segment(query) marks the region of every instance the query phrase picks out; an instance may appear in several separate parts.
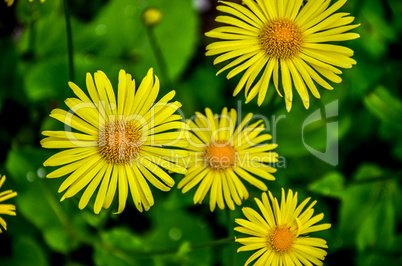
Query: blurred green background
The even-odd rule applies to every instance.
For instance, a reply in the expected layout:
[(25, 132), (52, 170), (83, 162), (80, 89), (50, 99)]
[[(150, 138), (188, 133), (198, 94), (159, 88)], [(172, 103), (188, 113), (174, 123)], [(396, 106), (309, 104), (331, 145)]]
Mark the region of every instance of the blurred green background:
[[(74, 51), (75, 83), (84, 89), (86, 72), (105, 71), (116, 89), (118, 72), (122, 67), (139, 82), (151, 66), (161, 80), (161, 95), (176, 89), (176, 97), (183, 105), (182, 110), (187, 118), (209, 106), (217, 114), (224, 107), (241, 108), (241, 117), (251, 112), (267, 118), (267, 130), (279, 145), (277, 151), (281, 157), (275, 182), (268, 182), (268, 188), (279, 198), (281, 187), (299, 192), (299, 202), (308, 197), (318, 201), (314, 212), (325, 214), (324, 221), (332, 224), (332, 229), (312, 235), (326, 239), (329, 246), (325, 265), (402, 265), (402, 199), (401, 195), (402, 129), (401, 67), (402, 5), (401, 0), (349, 0), (340, 11), (351, 13), (361, 25), (355, 30), (362, 38), (342, 44), (353, 49), (358, 65), (344, 71), (342, 84), (334, 84), (334, 91), (320, 90), (322, 100), (312, 99), (309, 111), (304, 109), (299, 98), (295, 97), (292, 111), (287, 114), (283, 99), (277, 95), (272, 85), (262, 106), (258, 107), (255, 100), (245, 106), (243, 95), (234, 99), (231, 95), (239, 76), (227, 81), (224, 75), (214, 76), (220, 66), (212, 66), (213, 57), (204, 57), (206, 44), (214, 41), (203, 36), (205, 32), (217, 26), (214, 20), (217, 14), (215, 0), (95, 0), (89, 1), (69, 0)], [(8, 177), (2, 189), (14, 189), (19, 195), (7, 202), (17, 205), (17, 217), (5, 216), (9, 230), (0, 235), (0, 265), (231, 265), (243, 265), (252, 252), (234, 253), (239, 244), (202, 247), (204, 243), (233, 235), (233, 218), (243, 217), (240, 206), (234, 212), (220, 211), (210, 212), (208, 204), (193, 206), (194, 189), (183, 195), (175, 186), (169, 194), (153, 189), (156, 204), (147, 213), (138, 213), (129, 198), (125, 211), (120, 215), (104, 210), (98, 215), (92, 214), (93, 201), (83, 211), (78, 210), (78, 196), (59, 203), (61, 195), (56, 192), (63, 179), (44, 179), (48, 170), (41, 165), (54, 152), (40, 148), (41, 130), (61, 128), (61, 124), (47, 116), (54, 107), (67, 108), (62, 101), (73, 94), (66, 84), (69, 80), (66, 31), (63, 1), (48, 0), (44, 3), (20, 0), (8, 9), (2, 1), (0, 7), (0, 172)], [(163, 20), (153, 28), (153, 34), (166, 65), (164, 70), (150, 43), (150, 37), (141, 19), (142, 12), (149, 7), (158, 7), (163, 13)], [(334, 102), (339, 115), (327, 120), (323, 119), (303, 127), (305, 119), (319, 109), (325, 117), (325, 105)], [(310, 148), (324, 153), (328, 141), (330, 146), (339, 148), (339, 154), (331, 159), (335, 166), (322, 161), (311, 153), (303, 143), (301, 136)], [(251, 197), (243, 205), (256, 208), (253, 198), (262, 195), (259, 190), (248, 185)], [(327, 134), (326, 124), (338, 122), (338, 138), (333, 131)], [(182, 175), (174, 175), (177, 183)], [(155, 250), (160, 252), (151, 256)]]

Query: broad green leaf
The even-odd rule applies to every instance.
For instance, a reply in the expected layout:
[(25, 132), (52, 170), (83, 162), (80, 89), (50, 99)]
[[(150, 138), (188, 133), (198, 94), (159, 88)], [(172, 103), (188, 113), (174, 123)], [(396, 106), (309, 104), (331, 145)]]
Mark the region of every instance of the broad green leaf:
[(102, 240), (115, 248), (123, 250), (142, 250), (143, 248), (143, 243), (140, 238), (134, 235), (132, 231), (131, 231), (127, 228), (120, 228), (116, 227), (118, 228), (113, 228), (113, 229), (102, 234), (101, 235)]
[(198, 249), (187, 252), (183, 252), (183, 245), (188, 245), (184, 243), (190, 243), (191, 246), (207, 242), (212, 240), (210, 230), (207, 223), (200, 218), (187, 213), (180, 208), (172, 206), (168, 203), (156, 205), (150, 209), (149, 213), (152, 223), (157, 230), (153, 232), (147, 237), (146, 244), (148, 249), (156, 250), (177, 249), (177, 251), (163, 256), (157, 256), (153, 259), (156, 265), (167, 265), (171, 264), (175, 265), (179, 264), (194, 265), (211, 265), (211, 248)]
[(143, 240), (139, 237), (135, 235), (127, 228), (120, 227), (116, 227), (108, 231), (101, 233), (101, 241), (98, 243), (94, 243), (95, 253), (94, 251), (93, 258), (96, 265), (150, 265), (150, 259), (140, 255), (143, 250), (144, 252), (144, 245)]
[[(20, 188), (25, 190), (30, 188), (32, 182), (37, 180), (39, 176), (38, 173), (40, 173), (44, 170), (43, 163), (53, 152), (43, 149), (27, 147), (19, 149), (10, 149), (7, 155), (5, 166), (8, 172), (12, 177), (18, 184)], [(42, 178), (45, 176), (41, 174)]]
[[(204, 108), (207, 106), (211, 108), (216, 113), (220, 113), (223, 107), (237, 107), (228, 105), (228, 100), (225, 100), (225, 93), (232, 93), (230, 92), (225, 92), (225, 78), (221, 76), (217, 77), (215, 75), (215, 70), (204, 65), (192, 70), (190, 75), (185, 78), (182, 82), (178, 83), (175, 89), (177, 93), (176, 97), (183, 105), (182, 109), (188, 119), (193, 116), (195, 111), (204, 112)], [(230, 100), (235, 100), (235, 98), (230, 98)], [(211, 103), (215, 103), (212, 106)], [(244, 113), (239, 115), (245, 115)]]
[(44, 1), (42, 4), (41, 1), (14, 1), (16, 6), (16, 12), (18, 17), (22, 23), (28, 23), (33, 20), (36, 21), (49, 17), (56, 16), (63, 18), (62, 14), (63, 14), (63, 1)]
[(54, 205), (58, 204), (57, 208), (62, 208), (61, 204), (57, 202), (57, 199), (53, 198), (49, 198), (44, 195), (47, 193), (48, 188), (46, 184), (38, 184), (39, 182), (43, 182), (46, 180), (37, 180), (29, 189), (20, 194), (16, 197), (18, 212), (32, 223), (43, 232), (45, 240), (50, 247), (56, 251), (64, 253), (71, 249), (76, 244), (72, 240), (72, 235), (69, 235), (68, 232), (61, 222), (62, 219), (66, 227), (69, 224), (72, 217), (68, 218), (65, 214), (61, 217), (57, 215), (52, 207), (52, 203)]
[(385, 178), (391, 173), (387, 173), (378, 166), (373, 164), (363, 164), (358, 168), (351, 181), (342, 193), (337, 237), (336, 241), (341, 240), (344, 247), (352, 246), (356, 244), (360, 250), (366, 249), (373, 246), (386, 248), (392, 240), (395, 226), (395, 212), (393, 204), (400, 192), (395, 180)]
[(14, 239), (13, 244), (13, 258), (9, 265), (32, 265), (45, 266), (49, 265), (48, 259), (42, 245), (30, 236), (24, 236), (26, 237), (21, 237)]
[(355, 181), (361, 181), (380, 177), (385, 174), (384, 170), (381, 169), (381, 167), (375, 164), (371, 163), (363, 163), (365, 164), (361, 164), (355, 173), (353, 174), (352, 179)]
[(375, 0), (368, 0), (364, 2), (361, 13), (362, 16), (358, 18), (358, 22), (366, 26), (361, 26), (356, 30), (366, 39), (361, 44), (362, 48), (366, 50), (371, 57), (378, 59), (382, 57), (386, 54), (389, 42), (394, 41), (397, 37), (396, 33), (394, 29), (391, 24), (387, 21), (386, 16), (386, 11), (383, 4), (379, 1)]

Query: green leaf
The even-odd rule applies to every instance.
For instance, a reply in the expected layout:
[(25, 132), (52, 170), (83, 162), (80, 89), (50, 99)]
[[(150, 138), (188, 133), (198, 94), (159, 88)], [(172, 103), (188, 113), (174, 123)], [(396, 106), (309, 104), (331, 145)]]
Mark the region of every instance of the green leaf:
[(384, 170), (380, 169), (382, 168), (376, 164), (372, 163), (362, 163), (357, 170), (353, 175), (352, 179), (356, 181), (361, 181), (374, 178), (380, 177), (384, 175)]
[(139, 264), (135, 262), (135, 260), (130, 257), (125, 255), (126, 254), (119, 254), (122, 252), (116, 251), (111, 251), (103, 249), (96, 245), (94, 250), (93, 259), (95, 265), (99, 265), (99, 266), (103, 265), (107, 266), (108, 265), (120, 266), (133, 265), (139, 265)]
[[(66, 253), (77, 246), (77, 242), (76, 236), (86, 234), (86, 225), (80, 222), (81, 218), (78, 220), (72, 213), (72, 206), (68, 203), (60, 203), (58, 199), (60, 197), (57, 192), (62, 180), (55, 179), (51, 180), (43, 179), (46, 174), (46, 170), (42, 166), (43, 161), (48, 157), (49, 151), (42, 149), (24, 148), (26, 149), (12, 149), (7, 156), (6, 165), (7, 170), (13, 178), (17, 185), (16, 191), (19, 195), (15, 198), (18, 214), (24, 216), (27, 220), (38, 228), (43, 234), (46, 242), (50, 248), (61, 253)], [(74, 210), (78, 207), (74, 206)]]
[(194, 245), (207, 242), (212, 240), (211, 238), (210, 227), (198, 217), (193, 216), (187, 213), (177, 206), (175, 207), (167, 202), (163, 204), (156, 205), (150, 209), (149, 214), (155, 229), (147, 238), (145, 243), (148, 249), (157, 250), (164, 250), (178, 247), (178, 252), (173, 253), (162, 256), (155, 256), (154, 260), (156, 265), (175, 265), (179, 264), (192, 265), (211, 265), (211, 249), (207, 248), (195, 250), (187, 253), (180, 252), (183, 247), (185, 248), (188, 242)]
[[(139, 0), (136, 5), (141, 7), (136, 14), (135, 18), (138, 22), (142, 22), (140, 16), (145, 9), (149, 7), (154, 7), (160, 9), (163, 14), (162, 21), (152, 29), (155, 33), (156, 45), (160, 47), (162, 56), (166, 64), (168, 75), (171, 80), (176, 80), (183, 71), (189, 62), (193, 54), (196, 50), (198, 38), (197, 32), (198, 26), (198, 18), (191, 1), (186, 1), (174, 0), (170, 1), (156, 0), (151, 3)], [(155, 67), (155, 72), (160, 78), (162, 73), (148, 35), (144, 25), (142, 23), (138, 25), (140, 33), (133, 44), (130, 52), (136, 60), (134, 67), (134, 72), (140, 72), (151, 67)], [(161, 79), (161, 85), (166, 84), (167, 81)]]
[(341, 241), (344, 247), (357, 245), (360, 250), (364, 250), (376, 247), (377, 248), (385, 249), (389, 248), (392, 242), (395, 229), (395, 210), (393, 202), (397, 201), (400, 191), (396, 180), (383, 178), (393, 173), (385, 173), (380, 167), (374, 164), (362, 164), (353, 176), (351, 183), (347, 186), (342, 194), (339, 217), (340, 217), (336, 242)]
[(136, 45), (135, 41), (141, 29), (140, 12), (141, 5), (137, 2), (126, 0), (112, 0), (103, 5), (94, 19), (83, 27), (79, 28), (74, 28), (75, 44), (76, 42), (77, 51), (83, 51), (89, 53), (93, 53), (108, 57), (119, 57), (131, 47)]
[(143, 243), (140, 238), (134, 235), (133, 232), (126, 228), (113, 228), (113, 229), (106, 232), (102, 234), (101, 235), (102, 240), (110, 245), (115, 248), (125, 250), (142, 250), (143, 248)]
[[(71, 246), (71, 240), (65, 230), (62, 226), (53, 226), (55, 225), (50, 226), (47, 224), (44, 226), (49, 226), (49, 227), (44, 230), (44, 238), (47, 244), (54, 250), (62, 253), (66, 253), (70, 250)], [(59, 221), (55, 221), (56, 223), (60, 223)]]
[(367, 249), (372, 249), (376, 247), (382, 250), (389, 249), (392, 245), (395, 227), (395, 210), (391, 197), (385, 198), (375, 205), (373, 209), (367, 216), (360, 226), (357, 236), (357, 246), (360, 251), (363, 251)]
[(361, 15), (357, 20), (363, 25), (356, 30), (366, 39), (361, 44), (362, 48), (366, 50), (370, 56), (377, 59), (385, 56), (387, 52), (389, 42), (395, 41), (397, 37), (397, 33), (387, 19), (386, 11), (383, 4), (379, 1), (373, 0), (366, 0), (363, 5)]
[(40, 173), (44, 170), (43, 163), (52, 153), (52, 152), (44, 149), (40, 149), (29, 147), (24, 148), (16, 149), (10, 149), (7, 155), (5, 166), (8, 172), (18, 184), (20, 189), (29, 189), (32, 183), (39, 177), (38, 173), (43, 177), (44, 175)]
[(380, 119), (381, 124), (379, 128), (379, 133), (380, 137), (390, 142), (393, 148), (393, 153), (396, 158), (402, 159), (402, 140), (401, 136), (402, 130), (402, 103), (401, 99), (397, 97), (389, 91), (386, 87), (382, 86), (378, 86), (374, 91), (369, 94), (364, 98), (364, 102), (366, 107), (376, 118)]
[(400, 133), (402, 130), (402, 102), (399, 98), (392, 95), (388, 89), (383, 86), (378, 86), (375, 90), (367, 95), (364, 99), (365, 106), (369, 109), (369, 111), (383, 122), (389, 124), (393, 128), (398, 129)]
[(401, 265), (402, 260), (399, 255), (399, 260), (397, 256), (392, 256), (378, 252), (366, 252), (368, 253), (363, 253), (358, 257), (357, 264), (359, 266), (369, 266), (390, 265)]
[[(114, 65), (118, 59), (125, 62), (119, 62), (119, 66), (123, 67), (136, 78), (140, 81), (150, 67), (154, 68), (156, 75), (161, 78), (161, 70), (150, 43), (147, 31), (141, 20), (142, 13), (146, 8), (151, 7), (159, 8), (163, 14), (161, 22), (153, 28), (159, 48), (160, 47), (163, 58), (166, 63), (170, 79), (176, 80), (188, 64), (197, 47), (197, 38), (198, 18), (191, 1), (172, 0), (172, 1), (155, 0), (151, 2), (143, 0), (112, 0), (107, 3), (98, 13), (94, 20), (82, 27), (73, 28), (76, 51), (89, 55), (101, 56), (107, 58), (115, 58)], [(167, 81), (161, 80), (162, 87)]]
[[(337, 156), (337, 153), (326, 153), (328, 148), (333, 147), (337, 147), (339, 141), (341, 140), (351, 127), (351, 117), (343, 115), (342, 119), (338, 119), (338, 109), (340, 109), (339, 102), (323, 100), (323, 104), (321, 108), (313, 107), (304, 112), (294, 113), (287, 114), (285, 110), (276, 113), (269, 122), (269, 128), (273, 135), (274, 140), (276, 137), (278, 145), (277, 152), (281, 155), (287, 157), (289, 156), (294, 157), (311, 156), (311, 149), (321, 153), (325, 153), (329, 156)], [(338, 129), (336, 131), (331, 129)]]
[[(353, 69), (345, 71), (344, 76), (344, 81), (337, 86), (347, 83), (349, 84), (343, 86), (348, 93), (344, 100), (347, 105), (348, 112), (343, 111), (344, 114), (348, 113), (351, 114), (356, 110), (355, 104), (351, 105), (351, 97), (356, 98), (360, 102), (362, 97), (364, 97), (368, 91), (372, 90), (375, 85), (382, 79), (387, 75), (387, 69), (378, 67), (373, 69), (372, 64), (379, 64), (378, 61), (367, 56), (368, 55), (361, 52), (356, 54), (352, 57), (357, 61), (358, 66), (355, 66)], [(361, 45), (355, 45), (354, 51), (362, 50)], [(360, 42), (362, 44), (366, 42)], [(350, 90), (351, 87), (354, 90)], [(352, 106), (355, 109), (351, 109)]]
[(182, 257), (186, 255), (191, 251), (191, 246), (190, 242), (184, 241), (186, 242), (182, 242), (182, 244), (180, 246), (176, 255), (179, 257)]
[(36, 102), (56, 98), (63, 102), (72, 93), (68, 85), (68, 69), (67, 62), (65, 57), (52, 57), (51, 59), (43, 60), (31, 66), (25, 77), (25, 85), (24, 89), (28, 98), (32, 102)]
[(39, 184), (39, 182), (43, 182), (43, 180), (37, 180), (28, 190), (23, 193), (21, 193), (16, 197), (18, 212), (43, 232), (46, 243), (53, 249), (64, 254), (73, 247), (76, 243), (72, 242), (69, 233), (63, 226), (61, 219), (65, 220), (65, 225), (69, 222), (67, 217), (59, 217), (54, 211), (50, 202), (54, 202), (55, 204), (59, 204), (58, 208), (62, 208), (61, 204), (56, 201), (55, 198), (50, 198), (45, 196), (47, 188), (45, 184)]
[[(16, 12), (19, 19), (24, 23), (28, 23), (33, 20), (38, 21), (45, 19), (50, 16), (50, 17), (64, 19), (61, 15), (63, 11), (63, 1), (44, 1), (42, 4), (41, 1), (15, 1), (16, 8)], [(50, 31), (48, 27), (48, 32)]]
[(138, 252), (144, 251), (144, 245), (143, 240), (139, 237), (133, 234), (133, 232), (126, 228), (121, 227), (117, 227), (108, 231), (101, 233), (101, 243), (95, 244), (95, 251), (93, 255), (93, 258), (96, 265), (150, 265), (151, 259), (144, 257), (138, 256)]
[(45, 252), (40, 244), (30, 236), (23, 237), (19, 237), (13, 241), (13, 255), (12, 262), (8, 265), (33, 265), (44, 266), (49, 265)]
[[(10, 89), (0, 90), (0, 110), (1, 110), (3, 102), (6, 99), (11, 95), (16, 95), (19, 90), (15, 88), (17, 83), (18, 79), (17, 72), (17, 67), (18, 57), (11, 37), (9, 38), (4, 38), (4, 37), (0, 39), (0, 48), (2, 52), (2, 58), (0, 64), (0, 82), (3, 84), (7, 84), (7, 88), (14, 88), (13, 90)], [(15, 99), (21, 99), (21, 95), (17, 95), (20, 96)]]

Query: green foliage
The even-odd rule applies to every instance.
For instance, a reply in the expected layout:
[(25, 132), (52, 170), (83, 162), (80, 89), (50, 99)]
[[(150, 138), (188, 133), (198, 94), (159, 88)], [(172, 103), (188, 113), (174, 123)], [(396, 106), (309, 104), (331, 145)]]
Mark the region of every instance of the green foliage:
[(46, 266), (50, 264), (42, 246), (37, 244), (35, 240), (31, 236), (26, 237), (22, 236), (15, 239), (13, 243), (12, 249), (14, 254), (13, 258), (5, 262), (6, 265), (31, 265)]
[[(362, 38), (344, 44), (354, 50), (358, 64), (351, 69), (342, 70), (342, 84), (331, 84), (335, 90), (328, 91), (317, 85), (322, 99), (311, 98), (310, 110), (304, 110), (300, 99), (295, 96), (292, 111), (287, 114), (283, 99), (278, 96), (272, 83), (261, 107), (254, 100), (245, 106), (243, 91), (235, 99), (232, 94), (239, 77), (227, 80), (224, 73), (215, 76), (219, 66), (213, 66), (213, 58), (204, 56), (205, 46), (212, 41), (204, 36), (205, 31), (215, 27), (213, 19), (218, 13), (212, 8), (207, 12), (197, 11), (193, 0), (106, 0), (88, 1), (68, 0), (72, 23), (75, 83), (85, 91), (85, 72), (105, 71), (116, 89), (120, 68), (132, 74), (138, 84), (150, 67), (161, 80), (161, 93), (176, 90), (175, 99), (181, 102), (183, 115), (187, 118), (209, 106), (216, 114), (224, 107), (238, 109), (240, 118), (251, 112), (264, 118), (268, 132), (279, 145), (276, 150), (280, 156), (275, 182), (266, 182), (273, 195), (279, 196), (281, 187), (299, 192), (299, 202), (308, 197), (318, 201), (314, 212), (325, 214), (324, 221), (332, 224), (331, 229), (321, 233), (329, 247), (325, 265), (402, 265), (402, 211), (401, 179), (402, 143), (402, 122), (401, 67), (402, 5), (400, 0), (348, 1), (342, 12), (350, 12), (361, 25), (355, 30)], [(0, 235), (0, 264), (9, 265), (230, 265), (243, 265), (252, 252), (235, 253), (240, 244), (219, 245), (214, 241), (237, 235), (233, 230), (235, 218), (243, 217), (240, 206), (230, 213), (218, 210), (210, 214), (208, 204), (193, 205), (194, 188), (184, 195), (175, 186), (168, 194), (152, 189), (156, 204), (147, 212), (139, 213), (134, 207), (129, 196), (126, 211), (116, 216), (116, 202), (98, 215), (93, 214), (93, 198), (85, 210), (78, 210), (79, 195), (61, 202), (58, 188), (65, 178), (53, 179), (44, 178), (53, 168), (43, 168), (43, 161), (56, 152), (40, 148), (41, 130), (62, 130), (62, 124), (48, 116), (53, 108), (65, 108), (63, 101), (73, 94), (68, 86), (69, 74), (66, 28), (63, 1), (34, 1), (20, 0), (7, 10), (2, 0), (0, 23), (0, 83), (0, 174), (8, 175), (4, 188), (18, 191), (18, 196), (10, 200), (17, 208), (17, 217), (5, 217), (9, 228)], [(149, 7), (159, 8), (163, 14), (161, 22), (149, 29), (143, 25), (141, 15)], [(325, 153), (330, 147), (338, 147), (337, 163), (332, 165), (314, 156), (311, 151)], [(251, 196), (243, 205), (255, 207), (252, 198), (261, 196), (260, 190), (247, 185)], [(336, 101), (337, 116), (327, 118), (326, 106)], [(314, 112), (327, 119), (305, 123)], [(337, 123), (337, 132), (329, 130), (329, 123)], [(184, 176), (173, 174), (176, 184)]]
[(318, 194), (325, 196), (337, 198), (341, 198), (342, 194), (344, 190), (345, 178), (341, 173), (337, 172), (328, 172), (328, 173), (323, 176), (323, 177), (316, 181), (315, 181), (309, 185), (309, 190)]

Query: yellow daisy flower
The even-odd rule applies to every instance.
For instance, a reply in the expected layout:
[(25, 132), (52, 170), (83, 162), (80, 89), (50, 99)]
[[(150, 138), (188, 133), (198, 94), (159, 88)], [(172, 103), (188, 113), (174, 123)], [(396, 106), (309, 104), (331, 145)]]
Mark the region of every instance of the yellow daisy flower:
[[(227, 75), (228, 80), (241, 72), (245, 71), (233, 93), (235, 97), (245, 86), (246, 103), (250, 102), (258, 93), (258, 105), (263, 104), (271, 78), (271, 75), (278, 94), (283, 97), (278, 88), (280, 72), (285, 98), (286, 107), (289, 112), (291, 110), (293, 97), (292, 84), (293, 83), (306, 109), (309, 107), (309, 95), (307, 87), (316, 98), (320, 98), (315, 82), (329, 90), (334, 89), (321, 76), (335, 83), (340, 83), (342, 79), (337, 75), (343, 72), (337, 68), (350, 68), (357, 62), (351, 58), (354, 52), (346, 47), (326, 43), (350, 40), (358, 38), (359, 34), (346, 32), (361, 25), (349, 25), (355, 19), (347, 13), (334, 13), (345, 4), (347, 0), (340, 0), (330, 6), (330, 0), (309, 0), (305, 5), (303, 0), (242, 0), (246, 6), (230, 2), (219, 1), (223, 4), (216, 8), (220, 11), (230, 15), (217, 16), (216, 21), (229, 25), (216, 28), (206, 33), (206, 36), (224, 40), (210, 44), (206, 48), (206, 56), (220, 55), (214, 60), (214, 64), (233, 59), (230, 63), (217, 72), (217, 74), (234, 67)], [(256, 81), (260, 73), (260, 78)]]
[[(8, 7), (10, 7), (14, 2), (14, 0), (4, 0)], [(46, 1), (44, 0), (40, 0), (41, 3), (44, 3)], [(33, 2), (33, 0), (29, 0), (29, 2)]]
[[(0, 204), (0, 215), (8, 215), (15, 216), (16, 214), (16, 210), (15, 205), (11, 204)], [(17, 196), (17, 192), (13, 192), (12, 190), (5, 190), (7, 191), (0, 192), (0, 203), (5, 201), (16, 196)], [(3, 227), (6, 231), (7, 229), (7, 225), (4, 219), (0, 216), (0, 233), (2, 233), (2, 231), (1, 227)], [(4, 183), (7, 177), (3, 176), (0, 179), (0, 189)]]
[(79, 202), (79, 208), (83, 209), (88, 203), (98, 186), (99, 187), (94, 206), (94, 212), (99, 213), (102, 207), (107, 209), (111, 206), (118, 185), (118, 214), (124, 210), (129, 189), (135, 205), (139, 211), (147, 210), (155, 203), (147, 181), (162, 191), (169, 191), (175, 182), (161, 167), (177, 173), (185, 173), (186, 169), (178, 163), (178, 159), (187, 157), (189, 152), (173, 147), (184, 147), (188, 144), (184, 137), (185, 123), (180, 121), (182, 117), (174, 112), (182, 105), (178, 102), (168, 103), (175, 96), (175, 91), (171, 91), (156, 103), (160, 85), (157, 76), (154, 76), (151, 68), (136, 90), (135, 80), (122, 69), (119, 73), (119, 79), (117, 101), (110, 81), (101, 70), (94, 74), (95, 84), (91, 74), (87, 73), (86, 84), (90, 99), (75, 83), (69, 82), (70, 87), (78, 98), (69, 98), (64, 102), (70, 108), (69, 112), (61, 109), (55, 109), (51, 112), (50, 116), (64, 123), (66, 131), (43, 131), (42, 135), (49, 136), (40, 141), (43, 148), (67, 149), (52, 156), (44, 162), (44, 166), (61, 166), (60, 168), (48, 174), (47, 178), (56, 178), (68, 175), (59, 188), (59, 192), (65, 192), (61, 200), (72, 197), (87, 186)]
[(225, 209), (225, 203), (232, 210), (236, 209), (234, 204), (241, 205), (242, 200), (247, 199), (249, 194), (241, 179), (245, 180), (263, 191), (267, 190), (267, 185), (256, 177), (271, 180), (275, 179), (272, 173), (277, 171), (271, 164), (277, 162), (277, 153), (271, 151), (278, 145), (264, 143), (272, 138), (270, 134), (260, 134), (265, 128), (262, 120), (250, 124), (253, 114), (249, 113), (236, 128), (237, 113), (233, 108), (228, 112), (227, 108), (222, 109), (222, 115), (214, 114), (206, 107), (206, 116), (197, 112), (194, 120), (188, 120), (187, 124), (193, 133), (188, 136), (190, 163), (186, 176), (179, 182), (178, 187), (184, 194), (198, 184), (200, 184), (193, 198), (194, 204), (202, 202), (206, 195), (210, 190), (210, 210), (214, 211), (216, 203), (220, 209)]
[(307, 198), (297, 207), (297, 191), (295, 194), (289, 189), (287, 197), (285, 200), (285, 192), (282, 188), (282, 197), (280, 206), (277, 199), (269, 192), (269, 201), (266, 193), (262, 193), (262, 201), (256, 198), (254, 198), (262, 214), (246, 206), (241, 210), (247, 219), (236, 219), (235, 222), (240, 225), (234, 230), (252, 236), (241, 238), (236, 238), (236, 241), (244, 245), (238, 249), (238, 252), (245, 251), (258, 250), (244, 263), (247, 265), (258, 258), (254, 265), (283, 265), (287, 266), (296, 265), (323, 265), (323, 261), (327, 253), (323, 248), (328, 248), (326, 241), (320, 238), (310, 237), (306, 234), (328, 229), (331, 225), (327, 223), (315, 225), (325, 217), (323, 213), (313, 216), (314, 211), (313, 207), (317, 201), (312, 202), (303, 212), (301, 212), (311, 198)]

